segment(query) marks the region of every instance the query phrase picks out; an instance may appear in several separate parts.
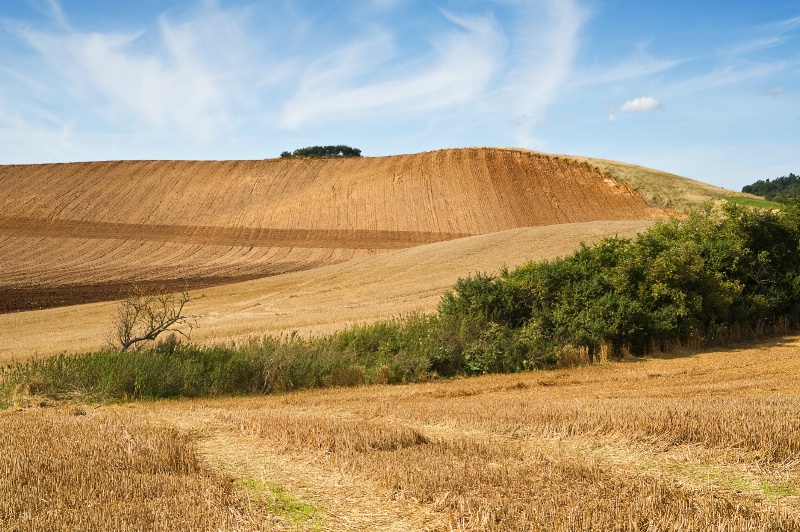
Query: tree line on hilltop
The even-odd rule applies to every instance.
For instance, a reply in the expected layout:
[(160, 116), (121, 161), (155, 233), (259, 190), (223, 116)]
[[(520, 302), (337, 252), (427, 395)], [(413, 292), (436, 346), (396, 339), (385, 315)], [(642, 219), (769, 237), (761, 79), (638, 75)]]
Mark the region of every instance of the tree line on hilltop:
[(759, 180), (752, 184), (743, 187), (742, 192), (753, 194), (778, 203), (786, 203), (790, 198), (800, 195), (800, 176), (791, 173), (787, 176), (783, 176), (772, 180)]
[(285, 151), (280, 154), (281, 158), (304, 157), (361, 157), (361, 150), (344, 145), (331, 145), (329, 146), (313, 146), (294, 150), (293, 152)]

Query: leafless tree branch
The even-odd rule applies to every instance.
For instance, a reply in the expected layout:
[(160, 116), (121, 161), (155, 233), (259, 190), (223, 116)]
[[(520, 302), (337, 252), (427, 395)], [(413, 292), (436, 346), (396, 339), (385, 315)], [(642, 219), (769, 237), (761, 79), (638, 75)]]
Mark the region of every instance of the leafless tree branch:
[[(197, 316), (185, 313), (185, 306), (192, 300), (186, 290), (179, 294), (167, 293), (162, 290), (143, 288), (133, 288), (129, 294), (120, 304), (115, 321), (114, 330), (114, 344), (119, 346), (119, 351), (123, 352), (131, 348), (138, 350), (149, 341), (153, 341), (161, 334), (168, 331), (174, 332), (187, 338), (196, 324)], [(188, 328), (188, 333), (183, 331)]]

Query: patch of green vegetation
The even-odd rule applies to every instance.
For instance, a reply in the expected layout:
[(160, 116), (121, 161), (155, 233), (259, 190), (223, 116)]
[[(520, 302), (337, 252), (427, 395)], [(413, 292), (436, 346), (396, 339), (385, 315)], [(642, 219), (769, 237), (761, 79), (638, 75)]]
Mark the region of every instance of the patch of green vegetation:
[(730, 202), (740, 205), (757, 208), (766, 209), (775, 209), (780, 210), (784, 208), (783, 204), (778, 203), (764, 199), (754, 198), (736, 196), (732, 196), (724, 199)]
[(323, 157), (361, 157), (361, 150), (344, 145), (329, 146), (313, 146), (297, 149), (292, 152), (285, 151), (280, 154), (281, 158), (304, 157), (316, 158)]
[(251, 479), (243, 479), (242, 484), (252, 501), (262, 504), (268, 511), (288, 519), (297, 524), (303, 524), (307, 526), (311, 526), (313, 530), (321, 529), (323, 522), (318, 508), (312, 504), (302, 501), (277, 484)]
[(783, 176), (772, 180), (759, 180), (752, 184), (743, 187), (741, 191), (763, 197), (768, 200), (781, 203), (785, 203), (790, 200), (800, 195), (800, 176), (791, 173), (787, 176)]
[(774, 497), (789, 496), (794, 496), (800, 494), (797, 488), (791, 485), (785, 484), (761, 483), (760, 488), (765, 495)]
[(712, 483), (723, 488), (744, 492), (760, 492), (769, 498), (775, 499), (786, 496), (794, 496), (800, 493), (794, 486), (783, 483), (775, 483), (752, 477), (743, 477), (733, 476), (727, 471), (722, 470), (717, 466), (705, 463), (686, 463), (669, 460), (667, 461), (649, 461), (639, 465), (639, 469), (644, 471), (661, 472), (666, 469), (673, 474), (689, 479), (694, 483), (707, 484)]
[(171, 337), (149, 349), (120, 352), (111, 350), (75, 355), (63, 355), (10, 366), (0, 378), (0, 398), (10, 398), (15, 389), (25, 389), (29, 394), (58, 398), (79, 398), (86, 401), (96, 402), (177, 397), (194, 397), (269, 393), (321, 387), (410, 382), (429, 378), (431, 365), (430, 351), (435, 349), (439, 318), (431, 315), (412, 315), (405, 318), (368, 325), (356, 325), (332, 335), (304, 338), (295, 335), (275, 337), (252, 338), (242, 344), (206, 347), (183, 343)]
[(783, 483), (776, 483), (755, 479), (734, 479), (730, 480), (726, 479), (729, 486), (740, 491), (758, 491), (771, 499), (775, 499), (786, 496), (794, 496), (800, 494), (797, 488), (791, 485)]

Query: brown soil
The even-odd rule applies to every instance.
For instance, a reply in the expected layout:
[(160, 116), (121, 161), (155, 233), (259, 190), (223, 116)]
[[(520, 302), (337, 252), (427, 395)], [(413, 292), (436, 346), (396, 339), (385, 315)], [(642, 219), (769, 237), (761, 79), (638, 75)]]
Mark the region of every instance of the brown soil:
[(8, 191), (0, 198), (0, 211), (5, 217), (168, 226), (202, 226), (261, 229), (404, 231), (431, 233), (482, 234), (514, 228), (586, 221), (652, 218), (653, 212), (639, 195), (587, 164), (530, 153), (497, 149), (461, 149), (377, 158), (238, 161), (130, 161), (0, 166), (0, 190)]
[(344, 248), (349, 249), (400, 249), (417, 245), (470, 236), (464, 233), (436, 233), (420, 231), (294, 229), (273, 229), (261, 228), (135, 224), (65, 220), (39, 220), (31, 218), (16, 218), (0, 217), (0, 234), (23, 237), (46, 237), (69, 238), (109, 239), (182, 243), (191, 244), (262, 247)]
[(13, 288), (0, 287), (0, 314), (14, 312), (45, 309), (121, 299), (134, 287), (145, 288), (155, 288), (168, 292), (179, 292), (183, 290), (193, 290), (245, 281), (262, 277), (256, 276), (198, 278), (182, 279), (169, 279), (161, 281), (113, 282), (93, 284), (78, 284), (47, 287)]

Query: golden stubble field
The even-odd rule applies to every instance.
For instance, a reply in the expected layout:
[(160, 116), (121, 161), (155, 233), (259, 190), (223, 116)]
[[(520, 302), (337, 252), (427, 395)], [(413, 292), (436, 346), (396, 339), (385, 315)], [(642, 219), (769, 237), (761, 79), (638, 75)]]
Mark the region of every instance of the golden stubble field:
[(0, 414), (0, 494), (0, 517), (10, 530), (146, 529), (161, 530), (471, 530), (798, 530), (800, 526), (800, 382), (800, 337), (789, 337), (767, 343), (699, 354), (617, 362), (588, 367), (397, 386), (380, 386), (314, 391), (264, 397), (170, 401), (114, 405), (51, 404), (37, 398), (22, 398), (20, 405)]

